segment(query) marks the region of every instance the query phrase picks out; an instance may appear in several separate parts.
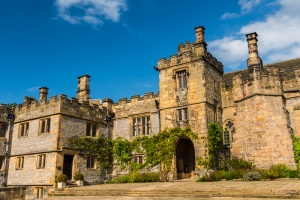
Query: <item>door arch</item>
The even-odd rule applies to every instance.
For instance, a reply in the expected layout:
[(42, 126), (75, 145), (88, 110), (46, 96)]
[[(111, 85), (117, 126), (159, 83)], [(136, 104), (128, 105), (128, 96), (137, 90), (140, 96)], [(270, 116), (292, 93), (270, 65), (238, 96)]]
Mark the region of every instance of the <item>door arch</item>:
[(187, 137), (183, 137), (179, 139), (176, 146), (176, 163), (177, 175), (177, 179), (181, 179), (190, 178), (192, 173), (195, 169), (195, 151), (193, 142)]

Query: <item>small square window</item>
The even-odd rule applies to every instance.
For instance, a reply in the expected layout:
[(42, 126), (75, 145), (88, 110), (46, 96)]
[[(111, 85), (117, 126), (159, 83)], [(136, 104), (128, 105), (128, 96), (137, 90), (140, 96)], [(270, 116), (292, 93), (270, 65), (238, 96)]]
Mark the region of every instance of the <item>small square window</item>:
[(46, 155), (44, 154), (39, 155), (37, 157), (37, 161), (36, 168), (38, 169), (45, 168)]
[(143, 164), (143, 156), (139, 155), (135, 155), (134, 157), (133, 155), (133, 162), (139, 164)]
[(97, 124), (89, 123), (87, 123), (86, 126), (86, 136), (96, 137), (97, 136), (97, 132), (98, 128)]
[(178, 121), (187, 121), (188, 119), (188, 108), (184, 108), (182, 109), (178, 109), (177, 112), (178, 116), (177, 117)]
[(86, 168), (91, 169), (95, 169), (96, 167), (96, 158), (95, 157), (87, 156), (86, 160), (87, 160)]
[(16, 160), (16, 169), (23, 169), (24, 165), (24, 157), (17, 157)]
[(47, 119), (42, 119), (40, 120), (40, 124), (39, 133), (49, 133), (50, 131), (50, 118), (45, 118)]
[(43, 188), (41, 187), (36, 187), (35, 190), (35, 195), (36, 199), (40, 199), (43, 198)]
[(29, 128), (29, 122), (25, 122), (27, 123), (23, 123), (19, 125), (19, 137), (24, 137), (28, 136)]

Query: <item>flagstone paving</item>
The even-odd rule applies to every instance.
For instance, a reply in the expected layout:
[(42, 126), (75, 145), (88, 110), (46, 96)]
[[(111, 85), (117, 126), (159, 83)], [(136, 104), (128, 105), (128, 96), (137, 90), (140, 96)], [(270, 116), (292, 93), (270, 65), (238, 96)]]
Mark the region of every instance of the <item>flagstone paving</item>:
[(107, 184), (87, 186), (81, 187), (67, 188), (63, 191), (57, 191), (50, 195), (54, 195), (46, 199), (62, 199), (66, 200), (68, 199), (72, 200), (79, 199), (112, 199), (137, 200), (154, 199), (152, 200), (165, 199), (201, 199), (222, 200), (232, 199), (236, 200), (241, 199), (249, 199), (253, 200), (257, 198), (285, 199), (289, 198), (296, 199), (300, 199), (300, 180), (286, 180), (264, 181), (249, 182), (239, 181), (202, 182), (186, 181), (182, 181), (158, 183), (138, 183), (116, 184)]

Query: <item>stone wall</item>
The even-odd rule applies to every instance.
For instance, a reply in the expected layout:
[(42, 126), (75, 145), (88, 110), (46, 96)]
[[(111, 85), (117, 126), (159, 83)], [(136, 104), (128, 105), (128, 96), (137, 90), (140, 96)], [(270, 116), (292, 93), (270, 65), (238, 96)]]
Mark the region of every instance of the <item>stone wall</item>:
[(16, 186), (17, 185), (53, 185), (55, 182), (56, 160), (56, 154), (58, 153), (53, 152), (49, 153), (42, 153), (46, 155), (45, 166), (44, 168), (37, 168), (37, 156), (41, 154), (36, 154), (24, 155), (24, 164), (22, 169), (16, 169), (17, 157), (11, 157), (10, 162), (10, 168), (8, 174), (8, 185), (12, 186), (12, 185)]
[(16, 199), (20, 200), (25, 199), (26, 189), (26, 187), (11, 187), (7, 188), (0, 188), (0, 199), (3, 200), (16, 200)]
[(113, 131), (113, 139), (116, 139), (118, 137), (122, 137), (126, 139), (131, 139), (133, 135), (132, 124), (132, 119), (141, 116), (150, 116), (151, 134), (155, 134), (159, 132), (159, 120), (157, 110), (156, 101), (158, 101), (158, 95), (154, 95), (153, 93), (146, 93), (142, 98), (138, 95), (132, 96), (130, 100), (125, 99), (120, 99), (117, 103), (113, 105), (113, 112), (117, 115), (115, 115)]
[(234, 141), (232, 145), (232, 152), (245, 159), (254, 162), (255, 165), (260, 168), (267, 168), (272, 165), (280, 163), (285, 164), (295, 169), (295, 163), (291, 135), (286, 127), (288, 123), (286, 113), (283, 108), (282, 97), (262, 96), (258, 96), (258, 95), (237, 103), (236, 112), (237, 113), (234, 119), (236, 131), (234, 137)]
[[(11, 155), (18, 155), (27, 154), (31, 153), (44, 152), (52, 151), (57, 149), (57, 144), (59, 129), (59, 115), (53, 115), (49, 117), (50, 119), (50, 132), (44, 133), (39, 133), (40, 123), (40, 119), (33, 119), (25, 121), (23, 121), (23, 123), (28, 122), (29, 124), (28, 134), (29, 135), (20, 137), (19, 135), (21, 126), (19, 125), (22, 123), (17, 122), (14, 124), (12, 141), (13, 139)], [(19, 119), (18, 117), (15, 119)], [(48, 116), (43, 116), (46, 117)]]

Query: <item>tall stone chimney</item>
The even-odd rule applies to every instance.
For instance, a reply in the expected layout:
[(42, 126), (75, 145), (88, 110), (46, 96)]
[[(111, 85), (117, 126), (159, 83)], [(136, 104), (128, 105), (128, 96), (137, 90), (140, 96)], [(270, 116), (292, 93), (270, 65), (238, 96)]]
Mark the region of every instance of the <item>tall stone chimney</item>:
[(80, 101), (88, 101), (90, 98), (90, 76), (88, 75), (82, 75), (84, 76), (79, 76), (78, 79), (78, 84), (77, 99)]
[(43, 87), (39, 88), (39, 100), (41, 101), (42, 100), (46, 101), (47, 99), (48, 92), (48, 88), (46, 87)]
[(255, 68), (259, 68), (261, 71), (263, 66), (262, 63), (262, 61), (258, 54), (257, 37), (258, 36), (256, 32), (254, 32), (252, 33), (246, 34), (248, 44), (248, 48), (249, 56), (247, 63), (248, 67), (248, 69)]
[(207, 51), (207, 47), (206, 49), (207, 44), (206, 44), (204, 36), (205, 34), (204, 30), (206, 29), (202, 26), (199, 26), (194, 28), (195, 30), (196, 40), (194, 44), (195, 48), (195, 51), (196, 55), (205, 55)]
[(202, 26), (199, 26), (194, 28), (195, 29), (196, 39), (197, 44), (199, 42), (205, 42), (204, 35), (205, 35), (204, 30), (206, 29)]

